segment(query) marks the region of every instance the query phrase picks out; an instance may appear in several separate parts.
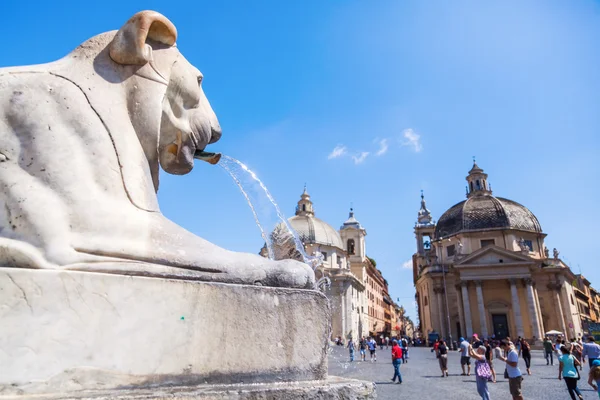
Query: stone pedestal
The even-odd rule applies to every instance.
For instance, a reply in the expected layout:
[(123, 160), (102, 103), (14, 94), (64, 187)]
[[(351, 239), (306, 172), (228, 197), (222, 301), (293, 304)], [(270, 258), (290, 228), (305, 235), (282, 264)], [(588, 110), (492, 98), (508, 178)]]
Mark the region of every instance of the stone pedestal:
[[(251, 399), (251, 395), (226, 397), (224, 388), (219, 394), (199, 396), (213, 385), (269, 384), (268, 389), (294, 381), (320, 381), (322, 385), (332, 385), (327, 380), (327, 343), (330, 317), (328, 304), (324, 295), (316, 291), (210, 283), (94, 273), (0, 268), (0, 398), (28, 398), (34, 394), (59, 398), (84, 398), (88, 392), (91, 398), (136, 398), (137, 394), (146, 393), (144, 398), (163, 398), (175, 386), (182, 395), (173, 398), (228, 398)], [(161, 392), (155, 397), (147, 393)]]

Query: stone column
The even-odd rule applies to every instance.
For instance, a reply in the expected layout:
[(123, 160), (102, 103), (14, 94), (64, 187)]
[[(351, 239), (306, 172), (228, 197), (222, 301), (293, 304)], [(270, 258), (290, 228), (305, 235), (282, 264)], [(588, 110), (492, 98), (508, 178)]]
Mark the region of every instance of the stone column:
[(534, 291), (534, 297), (536, 304), (536, 309), (537, 309), (540, 320), (539, 321), (542, 334), (545, 336), (545, 329), (542, 311), (541, 310), (540, 300), (536, 285), (533, 287)]
[(443, 301), (442, 296), (443, 292), (443, 288), (434, 288), (434, 291), (436, 294), (438, 311), (439, 313), (440, 333), (439, 331), (440, 337), (444, 338), (446, 335), (445, 336), (444, 322)]
[[(578, 324), (578, 321), (581, 317), (578, 311), (577, 302), (573, 305), (570, 300), (570, 296), (566, 288), (567, 283), (565, 282), (565, 278), (561, 276), (560, 281), (560, 296), (563, 302), (563, 312), (565, 319), (565, 323), (567, 331), (565, 331), (565, 337), (567, 338), (576, 337)], [(573, 324), (573, 328), (569, 328), (569, 324)], [(574, 314), (572, 308), (576, 309)]]
[(511, 289), (512, 305), (514, 318), (517, 331), (517, 336), (523, 337), (524, 335), (523, 325), (521, 313), (520, 304), (516, 282), (516, 279), (509, 279)]
[(341, 312), (341, 335), (345, 340), (346, 328), (346, 299), (344, 287), (344, 283), (340, 281), (339, 287), (340, 295), (339, 293)]
[(478, 280), (479, 281), (475, 281), (477, 295), (478, 311), (480, 315), (480, 331), (481, 338), (487, 338), (488, 336), (487, 321), (484, 303), (482, 288), (482, 281)]
[[(462, 298), (461, 287), (460, 285), (456, 285), (455, 287), (457, 295), (457, 304), (459, 316), (459, 321), (461, 329), (461, 331), (465, 331), (465, 326), (463, 308), (463, 303)], [(458, 338), (463, 335), (462, 334), (461, 332), (457, 332), (458, 337), (457, 335), (456, 339), (458, 340)]]
[(561, 284), (551, 283), (547, 285), (550, 290), (554, 291), (555, 295), (555, 300), (558, 320), (562, 327), (562, 331), (566, 338), (568, 334), (567, 327), (564, 316), (561, 298), (560, 294), (561, 288)]
[(465, 323), (465, 327), (466, 337), (471, 337), (473, 333), (472, 323), (471, 316), (469, 300), (468, 287), (467, 288), (468, 282), (466, 281), (461, 282), (462, 290), (463, 309), (464, 313)]
[(532, 331), (533, 336), (535, 336), (537, 340), (541, 340), (543, 334), (541, 330), (540, 323), (541, 316), (538, 315), (538, 311), (536, 306), (535, 295), (533, 286), (533, 282), (531, 278), (526, 278), (525, 283), (527, 295), (528, 309), (530, 316), (533, 330)]

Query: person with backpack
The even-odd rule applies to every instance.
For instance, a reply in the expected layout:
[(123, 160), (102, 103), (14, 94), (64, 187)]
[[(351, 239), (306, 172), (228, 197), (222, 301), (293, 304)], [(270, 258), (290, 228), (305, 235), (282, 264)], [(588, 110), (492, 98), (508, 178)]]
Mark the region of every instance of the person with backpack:
[(359, 347), (361, 359), (363, 362), (366, 361), (366, 350), (367, 346), (366, 341), (364, 337), (362, 337), (359, 342)]
[(471, 358), (475, 359), (475, 371), (477, 387), (477, 390), (482, 399), (483, 400), (490, 400), (490, 396), (488, 388), (488, 381), (492, 380), (492, 373), (488, 363), (486, 359), (486, 348), (483, 346), (479, 346), (474, 351), (473, 347), (469, 347), (468, 353)]
[(575, 357), (570, 352), (564, 344), (561, 348), (562, 356), (559, 357), (559, 371), (558, 378), (560, 381), (563, 377), (572, 400), (583, 400), (583, 396), (577, 386), (577, 382), (580, 378), (580, 375), (576, 367), (579, 363)]
[(402, 338), (400, 342), (402, 350), (402, 359), (403, 363), (407, 363), (408, 355), (408, 343), (406, 339), (404, 338)]
[(531, 366), (531, 349), (529, 344), (525, 339), (521, 338), (519, 338), (519, 355), (521, 355), (525, 362), (526, 366), (526, 370), (528, 375), (531, 375), (530, 364)]
[(376, 353), (377, 347), (376, 341), (372, 337), (367, 341), (367, 345), (369, 349), (370, 353), (370, 360), (371, 362), (375, 361), (376, 362), (377, 361), (377, 357)]

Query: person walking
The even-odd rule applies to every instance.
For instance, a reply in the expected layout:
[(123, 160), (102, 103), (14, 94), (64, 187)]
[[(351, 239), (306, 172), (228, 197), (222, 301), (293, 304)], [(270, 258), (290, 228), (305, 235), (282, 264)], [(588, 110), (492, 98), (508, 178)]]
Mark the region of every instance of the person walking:
[(447, 368), (448, 360), (448, 348), (445, 342), (446, 341), (441, 340), (437, 348), (436, 355), (438, 359), (439, 365), (442, 373), (442, 377), (448, 377), (448, 366)]
[(486, 353), (485, 347), (482, 345), (475, 350), (471, 346), (469, 349), (469, 356), (475, 359), (475, 372), (476, 378), (477, 390), (482, 399), (483, 400), (490, 400), (489, 390), (487, 385), (488, 381), (492, 379), (492, 374), (486, 359), (485, 353)]
[(506, 357), (502, 356), (498, 358), (506, 363), (506, 375), (508, 376), (510, 393), (513, 399), (514, 400), (523, 400), (522, 391), (522, 375), (520, 370), (518, 367), (518, 354), (514, 346), (510, 342), (503, 340), (500, 346), (507, 355)]
[(364, 337), (362, 337), (359, 342), (359, 348), (361, 359), (363, 362), (366, 361), (366, 350), (367, 346), (366, 341)]
[(367, 345), (370, 352), (370, 360), (371, 362), (375, 361), (376, 363), (377, 359), (376, 353), (377, 345), (375, 341), (371, 336), (367, 342)]
[(544, 356), (548, 365), (553, 365), (553, 346), (552, 342), (547, 335), (544, 339), (543, 343), (544, 351)]
[(562, 346), (561, 349), (562, 356), (559, 357), (559, 371), (558, 378), (560, 381), (563, 377), (572, 400), (577, 400), (575, 399), (583, 400), (583, 396), (577, 386), (577, 382), (580, 378), (579, 373), (576, 367), (579, 363), (575, 357), (570, 352), (566, 346)]
[(483, 343), (485, 348), (485, 357), (488, 364), (490, 368), (492, 375), (492, 382), (496, 384), (496, 374), (493, 363), (493, 357), (494, 359), (493, 350), (491, 344), (488, 339), (485, 339)]
[(588, 379), (588, 384), (598, 392), (599, 398), (600, 396), (600, 360), (595, 360), (592, 362), (592, 366), (589, 372)]
[(590, 368), (592, 368), (592, 364), (595, 359), (600, 359), (600, 345), (596, 344), (594, 336), (589, 336), (587, 339), (588, 342), (583, 344), (582, 359), (584, 363), (587, 355)]
[(394, 383), (398, 378), (398, 384), (402, 384), (402, 379), (400, 371), (400, 365), (402, 361), (402, 350), (395, 338), (392, 342), (392, 348), (391, 352), (392, 358), (392, 362), (394, 369), (394, 377), (391, 379)]
[(572, 339), (571, 343), (571, 347), (570, 350), (572, 355), (576, 358), (579, 363), (578, 367), (581, 371), (583, 369), (582, 362), (582, 349), (583, 351), (582, 345), (576, 340), (578, 339)]
[(530, 365), (531, 363), (531, 358), (530, 345), (525, 339), (521, 338), (519, 340), (520, 345), (519, 350), (519, 355), (521, 355), (525, 362), (526, 366), (526, 370), (528, 375), (531, 375)]
[[(470, 363), (471, 365), (469, 354), (469, 350), (471, 346), (468, 341), (461, 337), (460, 339), (460, 343), (458, 351), (460, 351), (461, 355), (461, 360), (460, 360), (462, 372), (461, 376), (470, 376), (470, 368), (471, 370)], [(467, 367), (467, 371), (465, 374), (465, 365)]]
[(404, 338), (402, 338), (400, 342), (400, 346), (402, 349), (402, 361), (403, 363), (407, 363), (408, 357), (408, 341)]
[(350, 363), (354, 361), (355, 345), (354, 341), (353, 341), (352, 337), (350, 337), (348, 342), (347, 347), (349, 350)]

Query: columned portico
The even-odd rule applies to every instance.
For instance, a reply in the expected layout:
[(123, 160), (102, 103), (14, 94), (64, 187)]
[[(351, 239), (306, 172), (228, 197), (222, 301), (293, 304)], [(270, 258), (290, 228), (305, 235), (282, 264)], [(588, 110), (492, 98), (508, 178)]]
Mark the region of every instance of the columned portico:
[(465, 329), (467, 337), (471, 337), (473, 333), (471, 314), (470, 309), (468, 289), (468, 282), (464, 281), (461, 284), (463, 307), (465, 322)]
[(512, 304), (513, 314), (517, 332), (517, 336), (524, 337), (524, 332), (520, 304), (517, 287), (516, 279), (509, 279), (510, 286), (511, 290)]
[(475, 281), (476, 286), (477, 298), (478, 308), (480, 323), (480, 327), (481, 337), (486, 338), (488, 337), (487, 320), (484, 303), (484, 301), (482, 288), (483, 282), (480, 280)]
[(537, 303), (535, 299), (535, 295), (532, 278), (525, 278), (525, 286), (527, 295), (528, 309), (532, 324), (533, 334), (538, 341), (543, 337), (540, 321), (541, 317), (538, 313), (537, 307)]

